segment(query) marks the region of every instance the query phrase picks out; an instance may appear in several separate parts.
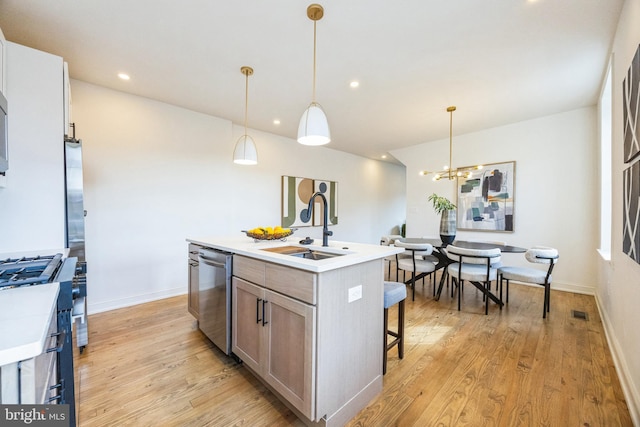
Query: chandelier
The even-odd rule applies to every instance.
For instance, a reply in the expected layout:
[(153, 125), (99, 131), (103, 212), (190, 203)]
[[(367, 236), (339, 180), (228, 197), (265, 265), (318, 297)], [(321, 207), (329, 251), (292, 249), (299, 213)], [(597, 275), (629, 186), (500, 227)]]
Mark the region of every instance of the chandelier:
[[(483, 165), (468, 166), (470, 167), (452, 168), (452, 128), (453, 112), (456, 111), (456, 106), (449, 106), (446, 110), (450, 115), (449, 140), (449, 164), (445, 166), (442, 171), (436, 172), (433, 178), (433, 181), (438, 181), (444, 178), (451, 180), (460, 177), (467, 179), (473, 176), (473, 171), (482, 169)], [(420, 175), (426, 175), (432, 172), (428, 171), (420, 171)]]

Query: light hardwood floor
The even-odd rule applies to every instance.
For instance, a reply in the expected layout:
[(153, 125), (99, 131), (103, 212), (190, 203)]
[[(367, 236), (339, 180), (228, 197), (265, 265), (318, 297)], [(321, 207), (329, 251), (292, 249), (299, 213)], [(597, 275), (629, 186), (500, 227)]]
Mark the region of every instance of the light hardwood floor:
[[(391, 350), (382, 393), (350, 422), (348, 426), (481, 426), (628, 426), (632, 425), (593, 297), (556, 291), (551, 294), (551, 313), (545, 321), (541, 318), (543, 289), (512, 284), (509, 305), (501, 311), (493, 304), (485, 317), (481, 294), (469, 285), (464, 288), (462, 310), (458, 313), (456, 299), (444, 294), (439, 302), (432, 300), (432, 287), (417, 286), (415, 301), (407, 300), (405, 358), (399, 361), (396, 349)], [(79, 396), (79, 426), (302, 426), (301, 422), (244, 368), (215, 348), (198, 330), (186, 307), (186, 295), (89, 316), (89, 343), (84, 353), (75, 355), (76, 379)], [(574, 319), (570, 310), (587, 312), (588, 320)], [(394, 323), (396, 310), (395, 306), (390, 312)]]

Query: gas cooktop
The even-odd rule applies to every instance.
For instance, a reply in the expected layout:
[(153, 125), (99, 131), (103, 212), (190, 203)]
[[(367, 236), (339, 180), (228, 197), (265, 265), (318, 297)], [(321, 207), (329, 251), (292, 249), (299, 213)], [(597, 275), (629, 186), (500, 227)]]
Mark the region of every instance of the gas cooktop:
[(28, 257), (0, 259), (0, 289), (25, 285), (48, 283), (52, 280), (62, 262), (62, 254)]

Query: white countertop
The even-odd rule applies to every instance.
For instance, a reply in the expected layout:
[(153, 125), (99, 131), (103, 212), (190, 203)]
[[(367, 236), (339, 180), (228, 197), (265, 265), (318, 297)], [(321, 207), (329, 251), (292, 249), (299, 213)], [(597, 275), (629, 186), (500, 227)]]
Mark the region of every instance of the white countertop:
[(16, 287), (11, 289), (0, 290), (0, 366), (34, 357), (43, 352), (48, 338), (47, 334), (50, 324), (50, 320), (56, 309), (59, 289), (59, 283), (49, 283), (37, 285)]
[[(229, 252), (312, 272), (322, 272), (336, 269), (401, 253), (404, 249), (391, 246), (387, 246), (329, 240), (329, 247), (323, 247), (321, 239), (316, 239), (313, 245), (302, 245), (298, 243), (302, 237), (290, 236), (287, 241), (257, 241), (244, 235), (242, 236), (227, 237), (215, 236), (209, 237), (187, 238), (188, 242)], [(262, 250), (281, 246), (298, 246), (322, 252), (338, 253), (345, 255), (319, 260), (312, 260), (289, 255), (280, 254)]]

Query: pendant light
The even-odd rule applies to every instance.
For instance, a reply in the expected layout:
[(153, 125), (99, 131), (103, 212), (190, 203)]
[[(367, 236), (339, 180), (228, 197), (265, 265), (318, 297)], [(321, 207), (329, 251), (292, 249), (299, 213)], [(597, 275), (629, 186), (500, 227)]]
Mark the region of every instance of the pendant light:
[(313, 87), (312, 102), (303, 114), (300, 120), (297, 140), (300, 144), (307, 145), (323, 145), (329, 143), (331, 140), (327, 118), (321, 106), (316, 101), (316, 27), (317, 21), (323, 17), (324, 11), (323, 7), (318, 4), (311, 4), (307, 9), (307, 16), (314, 22), (313, 57)]
[[(471, 177), (474, 170), (479, 170), (484, 167), (480, 165), (454, 169), (452, 165), (452, 122), (453, 112), (456, 111), (456, 106), (450, 106), (445, 110), (450, 113), (449, 143), (449, 165), (445, 166), (443, 171), (437, 172), (432, 181), (437, 181), (443, 178), (451, 180), (458, 177), (462, 177), (466, 179)], [(429, 171), (421, 171), (419, 175), (426, 175), (430, 173)]]
[(257, 151), (254, 140), (247, 134), (248, 99), (248, 77), (253, 74), (254, 71), (251, 67), (243, 66), (240, 71), (245, 75), (245, 109), (244, 130), (244, 134), (237, 140), (234, 151), (234, 163), (244, 165), (253, 165), (257, 164)]

